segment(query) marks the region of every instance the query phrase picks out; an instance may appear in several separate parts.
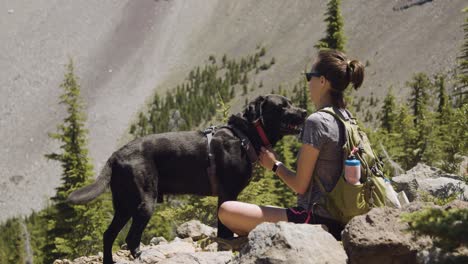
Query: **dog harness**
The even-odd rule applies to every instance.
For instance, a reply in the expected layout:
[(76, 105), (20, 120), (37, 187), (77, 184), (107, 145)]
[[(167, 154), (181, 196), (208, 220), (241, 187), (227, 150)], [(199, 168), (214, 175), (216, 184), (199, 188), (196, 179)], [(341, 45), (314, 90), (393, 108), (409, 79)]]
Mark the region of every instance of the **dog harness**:
[(235, 136), (239, 138), (241, 142), (241, 146), (243, 147), (247, 154), (251, 163), (254, 164), (258, 161), (258, 157), (254, 147), (252, 143), (244, 133), (238, 129), (230, 125), (222, 126), (221, 127), (211, 126), (204, 130), (204, 134), (207, 138), (208, 157), (209, 165), (207, 168), (207, 174), (210, 182), (212, 195), (217, 197), (218, 193), (218, 180), (216, 176), (216, 168), (215, 157), (211, 147), (211, 141), (216, 131), (222, 128), (226, 128), (232, 131)]

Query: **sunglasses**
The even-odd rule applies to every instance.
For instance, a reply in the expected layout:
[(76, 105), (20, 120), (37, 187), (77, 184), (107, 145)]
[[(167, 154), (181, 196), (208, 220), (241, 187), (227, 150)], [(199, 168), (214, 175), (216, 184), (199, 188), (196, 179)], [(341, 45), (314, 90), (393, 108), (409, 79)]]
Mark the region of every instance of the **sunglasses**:
[(311, 77), (319, 77), (323, 75), (316, 71), (312, 71), (310, 72), (305, 72), (303, 73), (305, 76), (308, 82), (311, 82), (309, 81), (313, 78)]

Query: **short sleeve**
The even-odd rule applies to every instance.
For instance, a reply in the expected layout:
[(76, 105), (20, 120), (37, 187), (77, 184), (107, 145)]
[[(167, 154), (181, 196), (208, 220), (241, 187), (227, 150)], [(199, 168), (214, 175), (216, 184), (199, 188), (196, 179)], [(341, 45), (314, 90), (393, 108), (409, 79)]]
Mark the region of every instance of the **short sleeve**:
[(325, 122), (326, 121), (320, 113), (317, 112), (310, 115), (306, 120), (303, 127), (300, 137), (301, 142), (305, 144), (309, 144), (318, 149), (320, 149), (323, 145), (329, 141), (329, 137), (327, 132), (328, 128)]

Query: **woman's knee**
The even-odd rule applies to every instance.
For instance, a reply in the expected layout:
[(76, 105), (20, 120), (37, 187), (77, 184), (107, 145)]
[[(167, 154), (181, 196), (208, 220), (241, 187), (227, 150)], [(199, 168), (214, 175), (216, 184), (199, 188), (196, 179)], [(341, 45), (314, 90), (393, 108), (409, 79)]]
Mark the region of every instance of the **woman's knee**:
[(221, 204), (218, 211), (218, 216), (223, 223), (225, 220), (234, 213), (234, 201), (226, 201)]

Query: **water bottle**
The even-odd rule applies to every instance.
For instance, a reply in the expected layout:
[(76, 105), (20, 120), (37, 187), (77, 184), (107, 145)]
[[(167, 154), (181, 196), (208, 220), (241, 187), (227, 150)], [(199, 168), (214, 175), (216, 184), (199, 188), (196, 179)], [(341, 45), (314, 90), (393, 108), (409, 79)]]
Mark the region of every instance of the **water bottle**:
[(355, 185), (359, 185), (360, 183), (361, 174), (360, 165), (360, 161), (354, 156), (350, 156), (345, 162), (345, 174), (344, 176), (346, 181), (350, 184)]
[(401, 208), (401, 204), (398, 198), (398, 195), (393, 188), (393, 187), (391, 184), (390, 180), (384, 177), (383, 179), (385, 188), (386, 199), (386, 205), (387, 205), (394, 208)]

